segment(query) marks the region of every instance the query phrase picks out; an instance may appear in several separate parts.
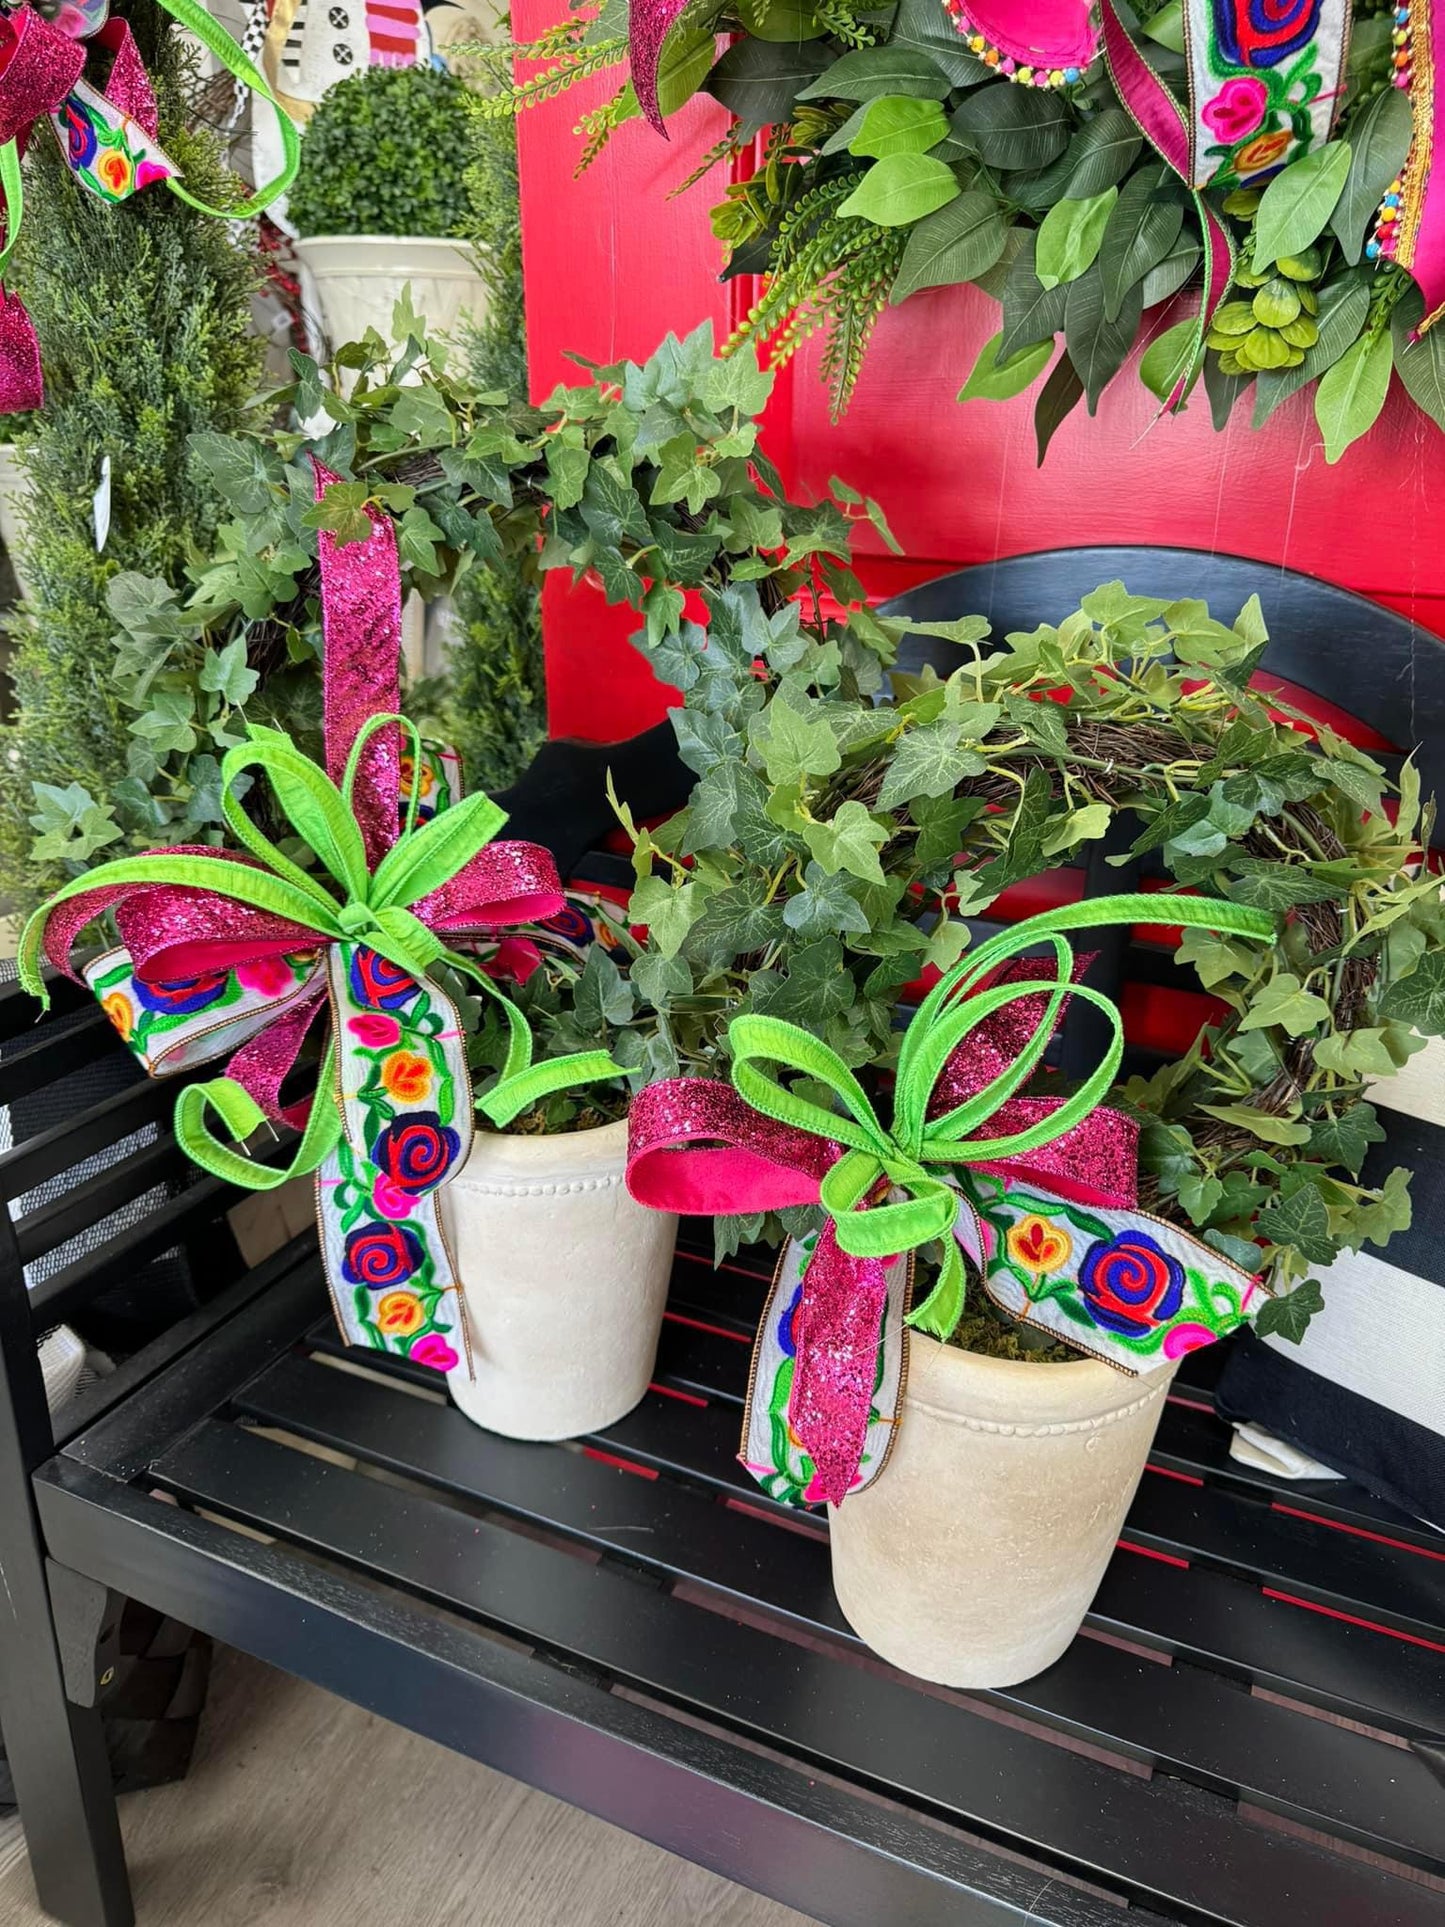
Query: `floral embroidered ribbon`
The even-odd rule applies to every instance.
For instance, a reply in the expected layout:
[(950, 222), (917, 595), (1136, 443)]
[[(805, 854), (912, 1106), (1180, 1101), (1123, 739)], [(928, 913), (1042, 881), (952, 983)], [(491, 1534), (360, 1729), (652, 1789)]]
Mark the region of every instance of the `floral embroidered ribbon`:
[(1328, 139), (1342, 100), (1351, 0), (1187, 0), (1185, 19), (1191, 113), (1189, 183), (1227, 188), (1260, 184), (1283, 167)]
[[(733, 1086), (696, 1078), (654, 1085), (634, 1099), (629, 1124), (628, 1189), (645, 1206), (684, 1213), (753, 1212), (821, 1202), (828, 1216), (820, 1233), (786, 1248), (757, 1339), (742, 1458), (773, 1497), (837, 1502), (883, 1470), (897, 1420), (907, 1324), (947, 1338), (964, 1310), (964, 1253), (998, 1304), (1082, 1350), (1135, 1374), (1227, 1332), (1246, 1319), (1256, 1281), (1207, 1245), (1135, 1208), (1135, 1126), (1102, 1103), (1123, 1057), (1122, 1021), (1109, 998), (1075, 980), (1064, 930), (1158, 920), (1159, 897), (1129, 895), (1089, 900), (1031, 919), (995, 936), (943, 977), (916, 1011), (900, 1048), (891, 1128), (884, 1127), (854, 1075), (828, 1046), (796, 1025), (768, 1017), (740, 1016), (729, 1027)], [(1067, 1098), (1017, 1095), (1040, 1061), (1069, 997), (1082, 997), (1106, 1013), (1112, 1034), (1100, 1066)], [(1171, 895), (1170, 913), (1179, 923), (1271, 941), (1274, 920), (1246, 905)], [(941, 1240), (941, 1274), (926, 1302), (910, 1311), (910, 1253)], [(832, 1090), (841, 1109), (827, 1109), (787, 1088), (761, 1066), (780, 1065)], [(1053, 952), (1042, 966), (1018, 954), (1042, 942)]]
[[(281, 174), (240, 205), (216, 208), (182, 187), (179, 170), (159, 146), (155, 96), (127, 23), (109, 18), (109, 0), (65, 0), (51, 19), (26, 4), (0, 12), (0, 192), (4, 205), (4, 234), (0, 254), (0, 283), (17, 244), (23, 216), (22, 154), (35, 122), (50, 119), (71, 169), (89, 190), (113, 204), (159, 180), (197, 210), (229, 220), (248, 218), (274, 201), (293, 180), (299, 154), (298, 135), (254, 63), (197, 0), (160, 0), (167, 11), (236, 77), (275, 107), (284, 150)], [(43, 387), (38, 344), (30, 318), (20, 299), (0, 286), (0, 412), (26, 412), (42, 405)], [(112, 56), (103, 91), (85, 78), (88, 44)]]
[[(232, 1052), (225, 1076), (181, 1090), (174, 1119), (178, 1144), (203, 1170), (248, 1189), (267, 1189), (314, 1171), (325, 1270), (342, 1332), (353, 1343), (399, 1352), (441, 1370), (471, 1370), (455, 1272), (437, 1211), (436, 1192), (468, 1155), (473, 1098), (457, 1009), (427, 973), (441, 959), (468, 975), (503, 1011), (510, 1043), (500, 1082), (479, 1103), (497, 1125), (554, 1089), (620, 1073), (606, 1053), (594, 1050), (533, 1065), (527, 1023), (478, 962), (454, 946), (559, 913), (565, 903), (551, 854), (531, 843), (492, 843), (505, 815), (486, 795), (452, 796), (453, 759), (424, 747), (396, 710), (401, 594), (391, 518), (370, 509), (370, 537), (343, 547), (325, 530), (319, 541), (326, 654), (325, 729), (328, 775), (279, 732), (258, 727), (222, 761), (222, 813), (243, 854), (186, 846), (108, 862), (62, 888), (28, 921), (19, 952), (21, 981), (45, 1003), (40, 957), (73, 976), (69, 952), (83, 928), (111, 909), (123, 943), (85, 973), (107, 1012), (151, 1074), (168, 1075)], [(319, 874), (292, 862), (240, 807), (236, 782), (256, 769), (266, 775), (274, 801), (322, 867)], [(330, 1015), (315, 1098), (284, 1106), (281, 1090), (313, 1025)], [(290, 1165), (270, 1168), (234, 1149), (269, 1119), (302, 1132)], [(317, 464), (318, 495), (334, 476)]]
[(1413, 125), (1411, 142), (1404, 169), (1385, 195), (1374, 237), (1366, 251), (1373, 260), (1383, 257), (1410, 271), (1423, 295), (1423, 315), (1414, 332), (1417, 339), (1445, 315), (1445, 177), (1436, 166), (1436, 94), (1438, 78), (1445, 66), (1445, 8), (1426, 0), (1413, 0), (1395, 11), (1395, 83), (1409, 91)]

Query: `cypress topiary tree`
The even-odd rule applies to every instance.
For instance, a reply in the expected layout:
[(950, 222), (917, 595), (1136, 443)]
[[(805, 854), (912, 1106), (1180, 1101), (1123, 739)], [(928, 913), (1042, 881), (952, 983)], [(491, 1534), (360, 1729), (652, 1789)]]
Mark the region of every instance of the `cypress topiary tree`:
[[(439, 730), (460, 749), (470, 786), (490, 790), (503, 788), (527, 765), (545, 732), (545, 698), (537, 568), (533, 559), (509, 556), (475, 569), (461, 580), (456, 597), (458, 632), (450, 648), (436, 703)], [(471, 377), (485, 389), (523, 397), (528, 389), (515, 126), (512, 122), (477, 118), (474, 124), (475, 157), (466, 177), (471, 211), (463, 236), (473, 243), (489, 297), (486, 318), (468, 341)]]
[[(13, 665), (17, 713), (0, 735), (0, 887), (13, 908), (33, 902), (103, 848), (157, 820), (149, 795), (160, 755), (191, 740), (190, 695), (165, 689), (165, 636), (155, 638), (155, 675), (139, 719), (115, 682), (117, 622), (106, 606), (106, 584), (122, 569), (183, 581), (186, 561), (210, 550), (219, 502), (187, 448), (195, 431), (234, 432), (246, 423), (261, 351), (249, 328), (254, 260), (224, 222), (202, 215), (159, 186), (111, 207), (78, 185), (49, 137), (35, 140), (26, 164), (26, 203), (18, 276), (40, 340), (47, 400), (23, 449), (34, 490), (24, 562), (35, 600), (17, 620)], [(229, 178), (215, 138), (186, 125), (195, 74), (178, 32), (149, 0), (122, 5), (157, 90), (161, 139), (195, 194), (223, 205)], [(202, 765), (194, 797), (172, 798), (195, 827), (215, 819)], [(93, 504), (110, 456), (110, 527), (103, 551), (96, 550)]]

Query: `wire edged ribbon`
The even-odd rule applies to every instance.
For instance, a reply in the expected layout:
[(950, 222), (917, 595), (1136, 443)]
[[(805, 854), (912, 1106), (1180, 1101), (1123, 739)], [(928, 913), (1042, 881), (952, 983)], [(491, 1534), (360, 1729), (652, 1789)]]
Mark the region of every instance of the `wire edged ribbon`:
[[(114, 204), (161, 180), (182, 200), (203, 213), (230, 220), (248, 219), (287, 190), (296, 173), (300, 139), (253, 60), (196, 0), (159, 0), (166, 11), (216, 57), (223, 67), (276, 109), (284, 156), (280, 174), (243, 203), (219, 208), (195, 196), (182, 183), (180, 169), (159, 145), (157, 107), (151, 83), (127, 22), (109, 17), (109, 0), (65, 0), (51, 19), (27, 4), (0, 12), (0, 191), (4, 205), (4, 237), (0, 252), (0, 284), (20, 237), (24, 203), (20, 160), (36, 122), (50, 120), (70, 169), (88, 190)], [(43, 383), (38, 342), (24, 303), (0, 285), (0, 413), (28, 412), (43, 405)], [(92, 51), (111, 58), (103, 88), (85, 77)]]
[[(1222, 1336), (1246, 1319), (1257, 1281), (1208, 1245), (1136, 1208), (1136, 1125), (1103, 1103), (1123, 1056), (1123, 1020), (1106, 995), (1078, 981), (1065, 930), (1159, 920), (1159, 897), (1126, 895), (1089, 900), (1025, 921), (993, 937), (943, 977), (916, 1011), (900, 1046), (891, 1125), (885, 1126), (853, 1073), (828, 1045), (793, 1022), (741, 1015), (729, 1025), (733, 1084), (685, 1078), (652, 1086), (632, 1100), (627, 1185), (639, 1203), (667, 1211), (752, 1213), (818, 1202), (827, 1214), (821, 1231), (786, 1246), (756, 1345), (741, 1458), (772, 1497), (836, 1503), (880, 1474), (892, 1445), (905, 1369), (906, 1325), (947, 1339), (965, 1309), (965, 1256), (974, 1264), (990, 1297), (1011, 1314), (1133, 1374)], [(1108, 1019), (1111, 1040), (1098, 1067), (1067, 1097), (1023, 1095), (1071, 996), (1093, 1003)], [(1264, 912), (1223, 901), (1169, 896), (1172, 921), (1270, 942), (1276, 926)], [(912, 1254), (937, 1243), (942, 1253), (938, 1279), (923, 1305), (911, 1310)], [(778, 1068), (828, 1088), (836, 1102), (827, 1107), (779, 1081)], [(1039, 961), (1019, 954), (1042, 942), (1052, 955)]]
[[(506, 816), (485, 794), (456, 798), (453, 758), (424, 745), (396, 709), (401, 594), (391, 518), (369, 508), (370, 537), (341, 547), (329, 531), (320, 533), (328, 774), (279, 731), (258, 727), (222, 760), (222, 810), (239, 852), (181, 846), (109, 862), (64, 886), (27, 923), (19, 955), (21, 981), (45, 1004), (41, 959), (75, 977), (69, 954), (82, 930), (109, 909), (123, 941), (83, 973), (119, 1032), (152, 1075), (170, 1075), (229, 1054), (225, 1075), (181, 1090), (174, 1117), (177, 1143), (201, 1169), (244, 1188), (263, 1191), (315, 1172), (322, 1257), (339, 1324), (349, 1342), (391, 1351), (438, 1369), (471, 1371), (457, 1278), (437, 1209), (437, 1191), (463, 1164), (471, 1144), (473, 1096), (459, 1011), (429, 973), (441, 960), (464, 974), (501, 1008), (510, 1041), (501, 1077), (479, 1106), (499, 1126), (551, 1091), (620, 1073), (606, 1052), (591, 1050), (533, 1065), (529, 1026), (476, 960), (455, 946), (559, 914), (565, 903), (551, 854), (533, 843), (493, 841)], [(319, 866), (302, 869), (243, 810), (237, 784), (259, 772), (272, 799)], [(283, 1104), (282, 1088), (314, 1024), (326, 1031), (315, 1096)], [(288, 1165), (261, 1164), (237, 1148), (267, 1121), (287, 1124), (302, 1134)], [(317, 494), (334, 476), (317, 465)]]

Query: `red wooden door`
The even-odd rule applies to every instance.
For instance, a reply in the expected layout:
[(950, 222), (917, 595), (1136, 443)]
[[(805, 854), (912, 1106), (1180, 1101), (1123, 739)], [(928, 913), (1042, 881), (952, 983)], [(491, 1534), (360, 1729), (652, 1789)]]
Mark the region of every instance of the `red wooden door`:
[[(1159, 543), (1248, 555), (1321, 576), (1403, 610), (1445, 635), (1445, 437), (1395, 394), (1375, 431), (1329, 469), (1307, 396), (1294, 396), (1258, 434), (1242, 419), (1216, 436), (1202, 397), (1181, 420), (1155, 421), (1157, 403), (1126, 374), (1105, 396), (1094, 420), (1079, 410), (1058, 431), (1042, 471), (1035, 464), (1030, 395), (1003, 404), (953, 401), (981, 344), (997, 327), (997, 305), (973, 288), (922, 293), (882, 318), (851, 411), (835, 426), (809, 353), (780, 377), (767, 416), (766, 445), (795, 493), (816, 496), (834, 473), (880, 498), (908, 559), (868, 555), (863, 578), (878, 595), (965, 564), (1039, 548), (1100, 543)], [(721, 340), (747, 302), (747, 284), (718, 282), (720, 258), (706, 218), (714, 180), (668, 198), (727, 124), (721, 107), (699, 100), (673, 121), (669, 143), (638, 122), (623, 129), (584, 177), (575, 180), (577, 113), (611, 91), (605, 78), (526, 114), (520, 125), (524, 257), (533, 393), (539, 399), (568, 374), (567, 349), (601, 360), (646, 357), (669, 329), (684, 333), (711, 315)], [(637, 622), (630, 609), (608, 610), (597, 592), (552, 579), (543, 602), (552, 733), (611, 741), (659, 719), (670, 699), (626, 641)], [(534, 33), (560, 16), (559, 0), (516, 0), (518, 34)]]

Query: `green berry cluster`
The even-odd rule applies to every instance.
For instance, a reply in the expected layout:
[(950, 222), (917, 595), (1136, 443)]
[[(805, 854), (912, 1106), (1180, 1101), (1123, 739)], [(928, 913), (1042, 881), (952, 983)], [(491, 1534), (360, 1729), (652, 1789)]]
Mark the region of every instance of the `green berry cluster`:
[[(1224, 304), (1214, 315), (1206, 340), (1219, 354), (1222, 373), (1242, 376), (1299, 366), (1318, 339), (1318, 282), (1323, 272), (1323, 252), (1315, 245), (1297, 255), (1283, 256), (1270, 264), (1251, 259), (1254, 265), (1238, 267), (1233, 281), (1241, 296)], [(1238, 190), (1224, 199), (1226, 212), (1251, 220), (1262, 196), (1256, 190)]]

